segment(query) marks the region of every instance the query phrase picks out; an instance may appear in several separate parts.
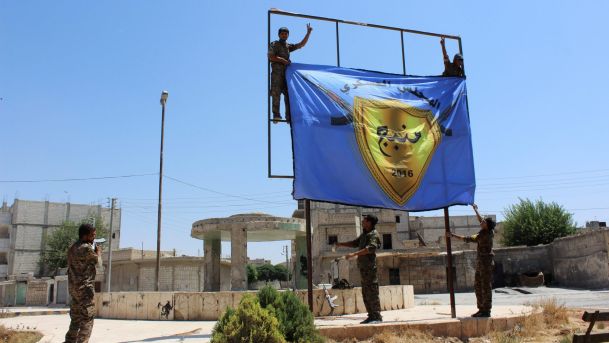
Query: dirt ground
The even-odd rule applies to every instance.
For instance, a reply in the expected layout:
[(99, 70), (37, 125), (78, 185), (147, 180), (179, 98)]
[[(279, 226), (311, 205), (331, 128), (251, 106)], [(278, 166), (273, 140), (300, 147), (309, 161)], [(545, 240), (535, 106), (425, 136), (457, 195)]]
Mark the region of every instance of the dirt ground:
[(33, 343), (37, 342), (42, 338), (42, 334), (35, 331), (31, 331), (31, 328), (26, 327), (20, 328), (17, 330), (8, 329), (1, 325), (0, 326), (0, 342), (5, 343)]

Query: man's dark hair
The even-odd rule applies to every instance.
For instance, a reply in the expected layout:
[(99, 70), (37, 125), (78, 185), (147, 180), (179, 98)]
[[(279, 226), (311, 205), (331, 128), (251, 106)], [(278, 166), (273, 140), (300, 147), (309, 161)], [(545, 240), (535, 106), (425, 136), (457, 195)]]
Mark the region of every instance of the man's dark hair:
[(281, 27), (280, 29), (279, 27), (278, 34), (282, 34), (280, 33), (285, 32), (289, 34), (289, 29), (286, 27)]
[(370, 214), (365, 214), (367, 215), (363, 215), (363, 218), (371, 223), (374, 228), (377, 223), (378, 223), (378, 219), (377, 216)]
[(86, 223), (84, 223), (80, 225), (79, 230), (79, 239), (81, 239), (86, 236), (88, 235), (96, 229), (93, 225)]
[(494, 230), (496, 225), (496, 223), (491, 217), (487, 217), (484, 219), (487, 224), (488, 229), (490, 230)]

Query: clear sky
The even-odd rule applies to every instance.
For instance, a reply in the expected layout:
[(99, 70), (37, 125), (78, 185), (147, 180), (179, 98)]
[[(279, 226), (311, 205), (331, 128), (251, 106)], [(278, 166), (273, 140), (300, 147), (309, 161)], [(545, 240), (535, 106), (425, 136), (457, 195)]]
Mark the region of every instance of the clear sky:
[[(609, 90), (607, 65), (609, 28), (606, 19), (608, 1), (513, 1), (509, 2), (401, 1), (144, 1), (0, 1), (0, 181), (57, 179), (150, 174), (146, 176), (82, 181), (21, 183), (0, 182), (0, 195), (11, 204), (14, 198), (78, 203), (107, 204), (109, 197), (117, 197), (123, 211), (121, 247), (156, 248), (156, 205), (158, 182), (160, 127), (160, 92), (169, 90), (165, 131), (165, 175), (192, 185), (169, 179), (164, 180), (163, 249), (177, 249), (179, 254), (202, 254), (202, 243), (189, 237), (192, 222), (200, 219), (255, 211), (290, 217), (294, 209), (290, 180), (267, 179), (266, 132), (267, 90), (267, 9), (274, 7), (295, 12), (457, 35), (463, 39), (478, 190), (476, 200), (483, 212), (498, 214), (520, 197), (559, 202), (572, 212), (577, 222), (609, 219), (608, 110), (604, 103)], [(340, 26), (341, 66), (401, 73), (400, 34), (361, 27)], [(441, 74), (442, 58), (438, 39), (405, 36), (407, 73), (424, 75)], [(308, 45), (292, 55), (293, 62), (335, 64), (334, 24), (311, 21), (314, 30)], [(274, 126), (274, 172), (291, 173), (291, 152), (286, 124)], [(281, 247), (285, 242), (251, 244), (247, 255), (282, 262)], [(307, 21), (273, 16), (272, 37), (280, 26), (290, 26), (290, 41), (298, 42), (304, 34)], [(471, 214), (468, 208), (454, 207), (452, 214)], [(449, 43), (450, 54), (456, 53), (456, 45)], [(223, 255), (231, 253), (225, 244)]]

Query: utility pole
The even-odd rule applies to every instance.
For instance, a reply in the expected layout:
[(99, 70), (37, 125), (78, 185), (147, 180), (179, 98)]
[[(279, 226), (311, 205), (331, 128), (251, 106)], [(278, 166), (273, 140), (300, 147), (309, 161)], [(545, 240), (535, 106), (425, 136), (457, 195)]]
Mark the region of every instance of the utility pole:
[(107, 284), (107, 292), (110, 293), (111, 291), (111, 282), (112, 260), (112, 250), (113, 228), (113, 218), (116, 198), (112, 198), (111, 201), (111, 211), (110, 216), (109, 233), (109, 237), (108, 242), (109, 240), (108, 261)]
[(163, 166), (163, 154), (164, 132), (165, 107), (168, 96), (168, 92), (163, 90), (160, 101), (162, 108), (162, 117), (161, 134), (160, 157), (159, 187), (158, 205), (157, 222), (157, 253), (156, 258), (155, 281), (155, 291), (159, 292), (160, 288), (160, 261), (161, 239), (161, 234), (162, 192)]
[(284, 247), (285, 248), (286, 264), (286, 270), (288, 271), (287, 280), (286, 280), (288, 283), (289, 285), (290, 277), (290, 270), (291, 270), (289, 262), (288, 247), (286, 244)]

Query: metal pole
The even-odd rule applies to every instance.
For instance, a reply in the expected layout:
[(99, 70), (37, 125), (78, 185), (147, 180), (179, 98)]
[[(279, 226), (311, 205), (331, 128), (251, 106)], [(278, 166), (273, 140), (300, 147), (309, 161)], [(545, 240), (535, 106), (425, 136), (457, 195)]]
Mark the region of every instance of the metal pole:
[[(272, 172), (271, 170), (272, 166), (271, 157), (272, 159), (271, 142), (271, 110), (270, 87), (270, 72), (271, 64), (267, 56), (267, 119), (267, 134), (268, 138), (267, 140), (268, 170), (268, 177), (271, 178)], [(267, 45), (266, 49), (268, 49), (271, 42), (271, 13), (272, 12), (268, 11), (267, 16)]]
[(402, 57), (403, 75), (406, 75), (405, 55), (404, 44), (404, 32), (402, 31), (400, 31), (401, 39), (401, 45)]
[(367, 23), (344, 20), (326, 17), (316, 16), (297, 13), (283, 11), (276, 9), (270, 9), (269, 12), (273, 14), (280, 15), (302, 18), (324, 21), (339, 22), (339, 23), (382, 29), (398, 31), (403, 31), (408, 33), (417, 34), (436, 37), (440, 38), (443, 37), (453, 39), (459, 39), (459, 36), (444, 34), (401, 28)]
[(311, 219), (310, 200), (306, 198), (305, 203), (305, 209), (306, 231), (307, 255), (307, 275), (308, 303), (310, 311), (313, 312), (313, 284), (312, 277), (313, 273), (312, 262), (312, 252), (311, 223)]
[(164, 136), (164, 130), (165, 108), (167, 97), (167, 92), (163, 91), (161, 98), (162, 114), (161, 138), (160, 153), (160, 161), (159, 184), (158, 206), (157, 221), (157, 252), (156, 257), (155, 280), (155, 291), (159, 292), (160, 288), (160, 261), (161, 239), (162, 199), (162, 191), (163, 169), (163, 158)]
[(110, 293), (111, 291), (111, 282), (112, 260), (112, 249), (113, 227), (113, 217), (115, 206), (115, 204), (116, 198), (112, 198), (111, 201), (111, 208), (109, 230), (109, 237), (108, 242), (109, 240), (108, 262), (107, 283), (107, 292)]
[(450, 295), (451, 313), (451, 317), (454, 318), (456, 317), (455, 299), (454, 295), (453, 274), (452, 265), (453, 267), (452, 258), (452, 252), (450, 236), (450, 231), (449, 212), (448, 207), (444, 207), (444, 218), (446, 235), (447, 261), (447, 283)]
[(337, 66), (340, 67), (340, 52), (339, 33), (339, 22), (337, 21), (335, 21), (336, 29), (336, 43), (337, 61)]

